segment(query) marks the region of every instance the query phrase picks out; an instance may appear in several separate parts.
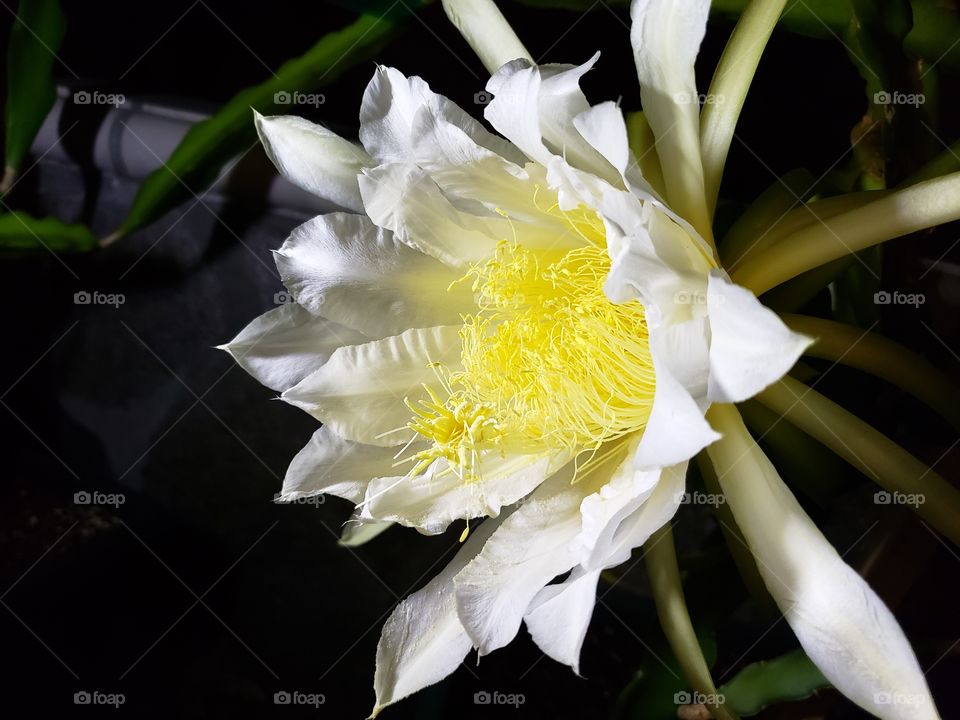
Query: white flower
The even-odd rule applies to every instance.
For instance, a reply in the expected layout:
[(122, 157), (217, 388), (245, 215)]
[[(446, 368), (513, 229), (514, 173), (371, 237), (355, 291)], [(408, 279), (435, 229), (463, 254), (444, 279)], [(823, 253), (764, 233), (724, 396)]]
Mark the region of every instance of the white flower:
[[(599, 56), (579, 66), (541, 65), (508, 57), (486, 85), (493, 98), (484, 113), (496, 136), (418, 78), (381, 66), (366, 89), (360, 112), (362, 149), (325, 129), (294, 117), (256, 117), (257, 127), (270, 158), (289, 180), (343, 208), (297, 227), (276, 255), (277, 267), (295, 302), (265, 313), (225, 346), (248, 372), (324, 423), (290, 466), (281, 492), (285, 500), (324, 492), (356, 504), (348, 543), (360, 542), (394, 522), (436, 535), (456, 521), (489, 518), (472, 526), (460, 552), (442, 573), (399, 605), (384, 627), (376, 661), (376, 711), (450, 674), (473, 647), (483, 656), (509, 643), (524, 622), (545, 654), (576, 669), (601, 570), (619, 564), (673, 516), (682, 496), (687, 460), (720, 437), (703, 417), (711, 403), (739, 403), (786, 374), (811, 340), (792, 332), (748, 291), (731, 283), (714, 258), (699, 157), (697, 105), (676, 100), (696, 96), (692, 70), (709, 2), (636, 1), (631, 15), (644, 104), (663, 164), (665, 192), (662, 197), (638, 171), (620, 108), (612, 101), (590, 106), (578, 84)], [(480, 51), (488, 67), (517, 44), (511, 40)], [(456, 18), (483, 17), (490, 4), (472, 2)], [(466, 35), (483, 45), (483, 31)]]

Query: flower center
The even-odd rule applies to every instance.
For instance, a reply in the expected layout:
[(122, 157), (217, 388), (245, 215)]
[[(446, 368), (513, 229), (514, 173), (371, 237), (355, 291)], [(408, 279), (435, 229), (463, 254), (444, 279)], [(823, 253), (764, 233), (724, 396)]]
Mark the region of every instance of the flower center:
[(500, 241), (494, 257), (470, 269), (463, 280), (471, 280), (479, 311), (465, 318), (460, 334), (462, 369), (451, 374), (438, 367), (438, 379), (443, 388), (442, 396), (428, 387), (430, 399), (409, 405), (414, 415), (409, 427), (433, 445), (416, 455), (415, 474), (439, 458), (445, 458), (464, 479), (475, 479), (480, 453), (495, 449), (502, 453), (595, 452), (602, 443), (643, 429), (651, 412), (655, 380), (643, 307), (638, 301), (614, 305), (604, 294), (603, 285), (610, 268), (603, 222), (595, 212), (581, 208), (562, 214), (564, 220), (584, 241), (582, 246), (565, 252), (528, 248), (514, 241)]

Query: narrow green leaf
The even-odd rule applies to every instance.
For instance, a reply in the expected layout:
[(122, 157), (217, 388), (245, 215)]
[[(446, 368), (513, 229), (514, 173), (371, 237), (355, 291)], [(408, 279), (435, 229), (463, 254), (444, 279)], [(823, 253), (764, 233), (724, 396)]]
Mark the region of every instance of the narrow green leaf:
[(16, 19), (11, 30), (7, 56), (7, 93), (5, 113), (6, 133), (4, 177), (0, 185), (0, 193), (5, 193), (10, 187), (19, 171), (35, 137), (56, 99), (56, 88), (52, 73), (53, 65), (65, 32), (66, 24), (58, 0), (21, 0)]
[(747, 666), (718, 691), (725, 697), (727, 704), (742, 716), (755, 715), (771, 704), (808, 698), (818, 690), (831, 685), (802, 650), (798, 650), (767, 661), (761, 661)]
[(45, 248), (52, 251), (62, 252), (77, 251), (89, 251), (97, 247), (97, 239), (89, 229), (81, 224), (67, 224), (55, 218), (35, 218), (23, 212), (0, 213), (0, 252), (37, 250)]
[(305, 54), (284, 64), (275, 76), (256, 86), (245, 89), (233, 98), (212, 117), (193, 126), (164, 165), (149, 175), (141, 186), (127, 216), (118, 230), (104, 240), (104, 245), (147, 225), (192, 195), (199, 195), (212, 183), (227, 162), (257, 141), (251, 108), (267, 113), (277, 106), (275, 98), (278, 94), (309, 90), (326, 84), (360, 61), (375, 54), (396, 26), (394, 20), (366, 13), (344, 29), (327, 34)]

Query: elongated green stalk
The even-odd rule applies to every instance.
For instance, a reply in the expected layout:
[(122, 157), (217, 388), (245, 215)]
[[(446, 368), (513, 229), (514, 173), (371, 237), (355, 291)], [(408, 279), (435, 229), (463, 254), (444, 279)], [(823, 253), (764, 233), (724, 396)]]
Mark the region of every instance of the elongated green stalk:
[[(646, 543), (644, 557), (651, 583), (658, 615), (662, 628), (687, 680), (696, 691), (708, 696), (715, 696), (717, 692), (706, 661), (696, 636), (686, 605), (679, 573), (671, 527), (669, 522), (655, 532)], [(714, 717), (720, 720), (735, 720), (737, 716), (724, 705), (708, 705)]]
[[(716, 513), (725, 541), (748, 591), (764, 612), (771, 614), (776, 613), (776, 608), (770, 595), (766, 588), (757, 568), (756, 561), (728, 505), (724, 502), (716, 506)], [(723, 494), (714, 468), (704, 450), (695, 459), (708, 492), (718, 496)]]
[(875, 201), (823, 221), (808, 225), (789, 235), (743, 264), (733, 275), (733, 281), (750, 289), (758, 295), (804, 272), (843, 256), (922, 229), (960, 219), (960, 171), (897, 191)]
[(724, 237), (720, 249), (725, 268), (730, 270), (738, 265), (742, 258), (752, 251), (770, 235), (794, 207), (806, 197), (815, 182), (815, 178), (807, 170), (800, 168), (787, 173), (770, 185), (746, 210), (737, 220)]
[(752, 0), (741, 15), (716, 68), (708, 94), (708, 100), (701, 117), (701, 141), (706, 199), (711, 217), (715, 207), (725, 163), (740, 113), (763, 51), (787, 1), (785, 0)]
[(492, 0), (443, 0), (442, 4), (449, 19), (460, 32), (492, 76), (503, 64), (516, 59), (524, 59), (533, 62), (532, 58), (496, 5)]
[(869, 476), (888, 492), (918, 499), (911, 506), (917, 514), (956, 544), (960, 545), (960, 492), (934, 471), (870, 425), (806, 385), (787, 376), (757, 396), (758, 400), (825, 445), (849, 463)]
[(875, 333), (833, 321), (809, 316), (785, 314), (781, 316), (787, 325), (798, 332), (817, 338), (816, 342), (808, 348), (805, 354), (840, 363), (862, 370), (891, 383), (928, 405), (960, 431), (960, 390), (951, 379), (919, 355), (895, 342)]
[(882, 190), (850, 193), (803, 204), (783, 214), (770, 229), (743, 251), (732, 265), (728, 265), (728, 270), (732, 272), (735, 267), (758, 255), (784, 238), (803, 229), (871, 203), (887, 195), (889, 191)]

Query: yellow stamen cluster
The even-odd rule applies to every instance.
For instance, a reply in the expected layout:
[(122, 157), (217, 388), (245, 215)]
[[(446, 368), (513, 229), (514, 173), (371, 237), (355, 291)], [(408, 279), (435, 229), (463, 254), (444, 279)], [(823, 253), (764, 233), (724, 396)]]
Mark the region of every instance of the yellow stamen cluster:
[(602, 443), (642, 429), (651, 411), (655, 382), (644, 313), (639, 301), (613, 305), (605, 295), (602, 288), (610, 267), (603, 224), (595, 213), (582, 209), (562, 214), (569, 227), (583, 239), (582, 246), (566, 252), (527, 248), (515, 241), (500, 241), (494, 257), (470, 270), (464, 280), (471, 280), (480, 312), (464, 318), (462, 333), (462, 369), (445, 377), (438, 371), (445, 399), (428, 387), (430, 400), (419, 402), (409, 427), (434, 444), (416, 456), (415, 474), (437, 458), (445, 458), (464, 479), (473, 479), (481, 451), (532, 453), (556, 450), (596, 452)]

